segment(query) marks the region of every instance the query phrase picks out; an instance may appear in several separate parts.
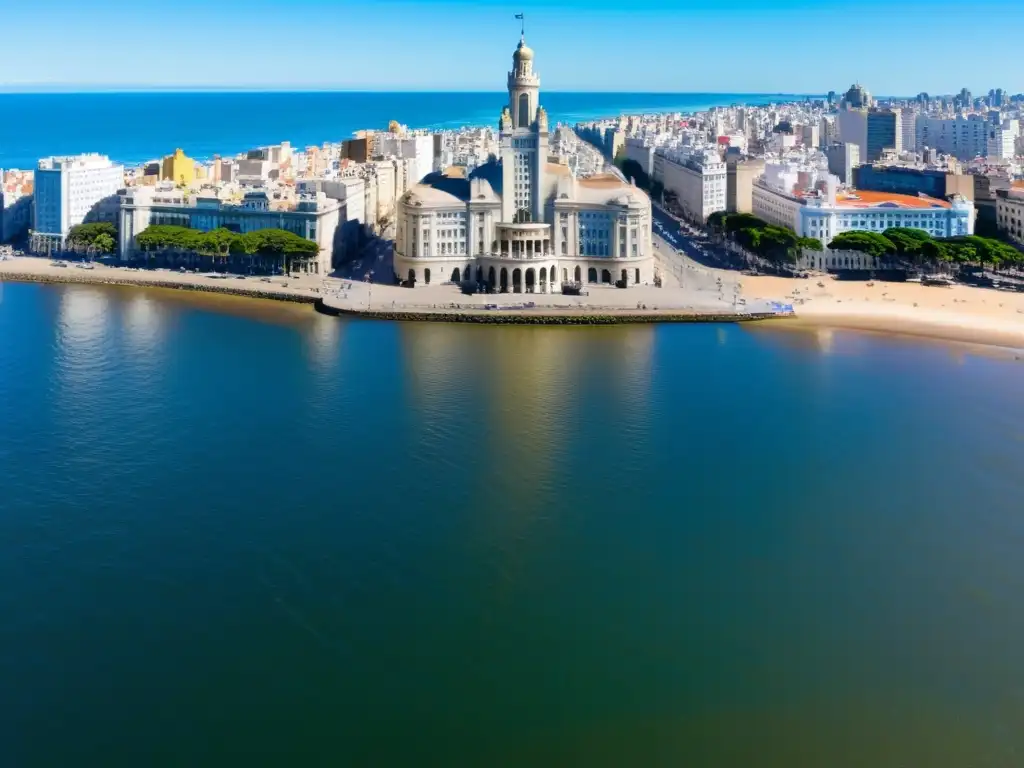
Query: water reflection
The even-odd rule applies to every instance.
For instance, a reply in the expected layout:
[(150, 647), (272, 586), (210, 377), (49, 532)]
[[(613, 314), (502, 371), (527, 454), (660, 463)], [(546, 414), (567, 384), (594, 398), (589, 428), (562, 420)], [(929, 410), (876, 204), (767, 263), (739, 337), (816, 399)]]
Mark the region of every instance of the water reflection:
[(88, 387), (96, 385), (108, 358), (105, 347), (111, 329), (110, 294), (101, 288), (74, 286), (61, 291), (56, 336), (61, 385), (69, 387)]
[(166, 341), (166, 304), (144, 293), (136, 293), (125, 299), (121, 306), (121, 318), (127, 350), (139, 362), (152, 363), (159, 356), (161, 347)]
[(337, 362), (340, 350), (340, 341), (347, 324), (331, 317), (315, 313), (310, 316), (308, 326), (303, 329), (303, 346), (307, 357), (314, 368), (323, 371), (329, 371), (333, 369)]

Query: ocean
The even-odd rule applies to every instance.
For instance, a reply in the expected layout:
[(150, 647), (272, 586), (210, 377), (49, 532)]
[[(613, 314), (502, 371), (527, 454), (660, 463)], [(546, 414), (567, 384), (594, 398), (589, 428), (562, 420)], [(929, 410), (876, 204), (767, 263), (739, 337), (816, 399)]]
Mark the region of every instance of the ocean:
[[(38, 94), (0, 93), (0, 168), (33, 168), (40, 157), (97, 151), (129, 166), (159, 158), (181, 148), (190, 156), (204, 160), (218, 154), (230, 156), (257, 146), (289, 141), (298, 148), (346, 139), (359, 129), (386, 129), (392, 118), (412, 128), (444, 129), (470, 125), (491, 125), (495, 127), (508, 95), (501, 92), (182, 92), (142, 92), (48, 93)], [(798, 96), (700, 93), (675, 94), (542, 92), (542, 101), (552, 122), (573, 122), (628, 113), (690, 111), (734, 104), (753, 105), (802, 98)]]
[(1019, 395), (1024, 363), (1009, 354), (868, 334), (723, 325), (580, 328), (484, 327), (329, 319), (305, 307), (146, 289), (4, 283), (0, 289), (0, 762), (10, 766), (531, 765), (811, 768), (1019, 766), (1024, 748), (1024, 516), (1024, 399)]

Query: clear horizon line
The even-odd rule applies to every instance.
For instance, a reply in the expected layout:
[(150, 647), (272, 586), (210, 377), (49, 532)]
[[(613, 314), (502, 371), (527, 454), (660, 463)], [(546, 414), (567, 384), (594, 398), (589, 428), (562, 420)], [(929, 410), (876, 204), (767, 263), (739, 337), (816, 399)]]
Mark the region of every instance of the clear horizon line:
[[(207, 86), (197, 85), (83, 85), (71, 83), (49, 84), (27, 84), (23, 86), (0, 86), (0, 95), (65, 95), (107, 93), (349, 93), (392, 93), (396, 94), (433, 93), (500, 94), (506, 91), (499, 89), (453, 88), (376, 88), (303, 86), (299, 87), (226, 85)], [(681, 91), (665, 90), (636, 91), (581, 89), (552, 90), (545, 93), (658, 95), (714, 95), (824, 97), (825, 93), (804, 93), (780, 91)]]

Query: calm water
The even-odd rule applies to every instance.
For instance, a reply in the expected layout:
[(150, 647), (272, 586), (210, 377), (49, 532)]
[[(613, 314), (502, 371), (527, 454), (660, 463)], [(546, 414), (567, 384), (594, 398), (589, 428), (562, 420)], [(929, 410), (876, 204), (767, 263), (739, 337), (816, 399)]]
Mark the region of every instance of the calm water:
[(340, 321), (300, 308), (136, 290), (3, 284), (0, 310), (0, 763), (5, 766), (523, 765), (774, 767), (1019, 766), (1024, 764), (1024, 397), (1024, 361), (864, 335), (675, 326), (608, 329), (510, 329)]
[[(503, 93), (447, 92), (443, 93), (349, 92), (186, 92), (122, 93), (0, 94), (0, 154), (0, 168), (32, 168), (41, 156), (98, 151), (124, 163), (139, 163), (168, 154), (179, 146), (192, 157), (207, 158), (217, 153), (230, 155), (253, 147), (288, 140), (299, 147), (350, 138), (355, 130), (370, 128), (385, 129), (392, 118), (412, 127), (451, 128), (467, 125), (496, 125), (507, 95)], [(624, 113), (692, 111), (719, 105), (742, 104), (753, 105), (800, 97), (759, 94), (729, 94), (697, 93), (675, 94), (543, 92), (542, 101), (553, 121), (573, 122)]]

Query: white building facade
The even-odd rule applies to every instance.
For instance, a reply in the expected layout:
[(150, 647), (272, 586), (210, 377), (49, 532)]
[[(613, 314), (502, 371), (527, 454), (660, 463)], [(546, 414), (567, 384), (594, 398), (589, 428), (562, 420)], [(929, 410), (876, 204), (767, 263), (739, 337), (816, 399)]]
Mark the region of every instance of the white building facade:
[(240, 233), (272, 228), (285, 230), (315, 242), (321, 247), (318, 255), (303, 265), (303, 270), (316, 274), (327, 275), (331, 272), (341, 205), (324, 194), (303, 195), (286, 209), (272, 207), (266, 193), (261, 191), (248, 192), (240, 203), (220, 200), (214, 193), (202, 194), (187, 200), (181, 191), (170, 185), (163, 184), (153, 187), (134, 187), (126, 189), (121, 201), (119, 220), (119, 246), (121, 260), (131, 260), (141, 255), (135, 241), (136, 236), (150, 226), (159, 224), (187, 227), (201, 231), (210, 231), (221, 227)]
[(609, 173), (577, 180), (568, 166), (549, 160), (548, 116), (539, 103), (540, 78), (533, 69), (534, 53), (522, 39), (516, 49), (507, 81), (509, 100), (500, 117), (499, 160), (485, 163), (468, 175), (435, 173), (410, 189), (398, 201), (394, 265), (396, 278), (410, 285), (473, 282), (504, 292), (554, 292), (567, 283), (618, 283), (629, 286), (654, 282), (650, 199), (640, 190)]
[(96, 154), (84, 154), (79, 156), (45, 158), (40, 160), (35, 175), (34, 208), (34, 248), (38, 250), (48, 246), (62, 248), (71, 228), (88, 220), (115, 220), (119, 204), (117, 194), (124, 186), (124, 167), (112, 163), (108, 157)]
[(876, 192), (856, 192), (837, 194), (833, 183), (829, 192), (810, 195), (787, 191), (767, 184), (763, 179), (755, 182), (753, 193), (753, 214), (771, 224), (792, 229), (798, 236), (818, 239), (826, 247), (839, 233), (851, 231), (869, 231), (880, 233), (891, 227), (903, 227), (923, 230), (935, 237), (948, 237), (974, 234), (975, 209), (970, 202), (956, 195), (951, 202), (932, 198)]
[(687, 219), (703, 225), (712, 213), (726, 210), (727, 166), (714, 149), (702, 149), (687, 153), (669, 149), (660, 150), (656, 153), (662, 156), (660, 171), (664, 189), (675, 193), (680, 207)]

